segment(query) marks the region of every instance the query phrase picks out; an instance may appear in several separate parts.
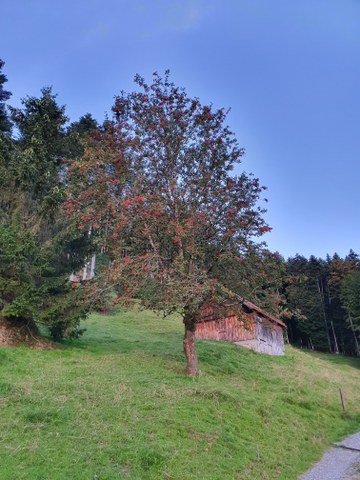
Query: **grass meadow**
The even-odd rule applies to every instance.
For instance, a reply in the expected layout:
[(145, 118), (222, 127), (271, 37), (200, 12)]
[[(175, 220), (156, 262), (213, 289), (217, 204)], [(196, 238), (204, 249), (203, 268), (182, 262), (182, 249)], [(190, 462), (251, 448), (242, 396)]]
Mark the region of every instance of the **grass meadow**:
[[(10, 347), (0, 349), (0, 480), (7, 480), (96, 480), (124, 479), (183, 480), (203, 479), (218, 480), (292, 480), (309, 467), (333, 441), (360, 428), (360, 359), (308, 352), (288, 347), (284, 357), (273, 357), (255, 353), (234, 345), (211, 341), (197, 341), (200, 372), (199, 378), (188, 378), (183, 374), (182, 323), (177, 317), (162, 319), (152, 313), (134, 310), (110, 315), (93, 315), (84, 323), (87, 330), (82, 337), (53, 350), (44, 351)], [(339, 386), (345, 392), (348, 413), (342, 413), (339, 395)]]

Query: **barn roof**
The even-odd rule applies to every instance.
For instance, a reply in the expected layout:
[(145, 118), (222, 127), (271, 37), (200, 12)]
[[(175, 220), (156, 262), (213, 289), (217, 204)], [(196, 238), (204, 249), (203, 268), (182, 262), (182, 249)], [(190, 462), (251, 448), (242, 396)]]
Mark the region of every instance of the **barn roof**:
[(269, 319), (274, 322), (283, 327), (287, 326), (280, 320), (274, 316), (266, 312), (251, 302), (246, 300), (242, 300), (242, 304), (251, 310), (252, 310), (258, 313), (262, 316)]
[[(237, 300), (236, 303), (242, 305), (240, 306), (245, 307), (253, 312), (255, 312), (274, 323), (275, 323), (283, 328), (286, 328), (286, 326), (283, 322), (273, 315), (265, 311), (256, 305), (242, 297), (240, 295), (234, 294), (234, 296)], [(200, 316), (202, 322), (214, 320), (215, 318), (211, 313), (204, 316), (204, 311)], [(227, 308), (231, 311), (232, 307), (234, 307), (234, 303), (233, 302), (222, 305)], [(209, 303), (206, 307), (212, 307)]]

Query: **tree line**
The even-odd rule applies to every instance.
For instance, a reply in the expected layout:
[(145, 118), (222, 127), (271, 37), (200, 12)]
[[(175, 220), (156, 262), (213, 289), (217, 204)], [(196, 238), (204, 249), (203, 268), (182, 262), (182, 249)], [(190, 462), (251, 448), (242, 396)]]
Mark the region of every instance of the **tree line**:
[(286, 262), (286, 269), (291, 278), (299, 279), (286, 285), (286, 298), (289, 311), (287, 320), (288, 332), (290, 342), (306, 348), (350, 355), (360, 355), (359, 344), (360, 314), (360, 257), (351, 249), (349, 253), (344, 259), (336, 253), (332, 256), (327, 256), (325, 260), (312, 256), (308, 259), (300, 255), (290, 258)]

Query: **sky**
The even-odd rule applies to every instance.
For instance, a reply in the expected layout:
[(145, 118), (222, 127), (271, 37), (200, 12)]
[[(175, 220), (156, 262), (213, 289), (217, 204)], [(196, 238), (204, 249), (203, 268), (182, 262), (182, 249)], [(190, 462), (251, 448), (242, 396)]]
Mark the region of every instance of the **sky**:
[(113, 98), (123, 90), (132, 92), (136, 87), (132, 79), (137, 72), (149, 80), (153, 71), (163, 72), (170, 68), (172, 81), (203, 102), (231, 109), (227, 121), (246, 154), (236, 172), (252, 172), (267, 188), (266, 219), (273, 230), (264, 237), (270, 249), (287, 257), (299, 254), (324, 258), (335, 253), (344, 256), (352, 249), (360, 254), (360, 4), (359, 0), (66, 0), (57, 3), (47, 0), (1, 0), (0, 58), (6, 62), (3, 70), (9, 81), (4, 87), (14, 93), (8, 103), (20, 107), (20, 99), (28, 96), (39, 96), (41, 87), (52, 85), (72, 122), (88, 111), (100, 122), (111, 109)]

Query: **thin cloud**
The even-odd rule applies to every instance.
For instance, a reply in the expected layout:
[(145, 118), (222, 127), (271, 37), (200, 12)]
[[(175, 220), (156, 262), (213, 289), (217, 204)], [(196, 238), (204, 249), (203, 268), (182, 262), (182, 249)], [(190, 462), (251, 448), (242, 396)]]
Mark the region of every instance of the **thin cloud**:
[(109, 24), (103, 21), (99, 21), (92, 25), (82, 33), (82, 38), (86, 41), (101, 40), (107, 38), (111, 35), (112, 31), (112, 30)]
[(213, 9), (214, 2), (210, 0), (158, 0), (154, 2), (150, 2), (138, 1), (133, 12), (139, 15), (153, 17), (155, 11), (158, 12), (158, 21), (153, 24), (147, 31), (147, 35), (152, 35), (166, 32), (183, 33), (196, 29)]

